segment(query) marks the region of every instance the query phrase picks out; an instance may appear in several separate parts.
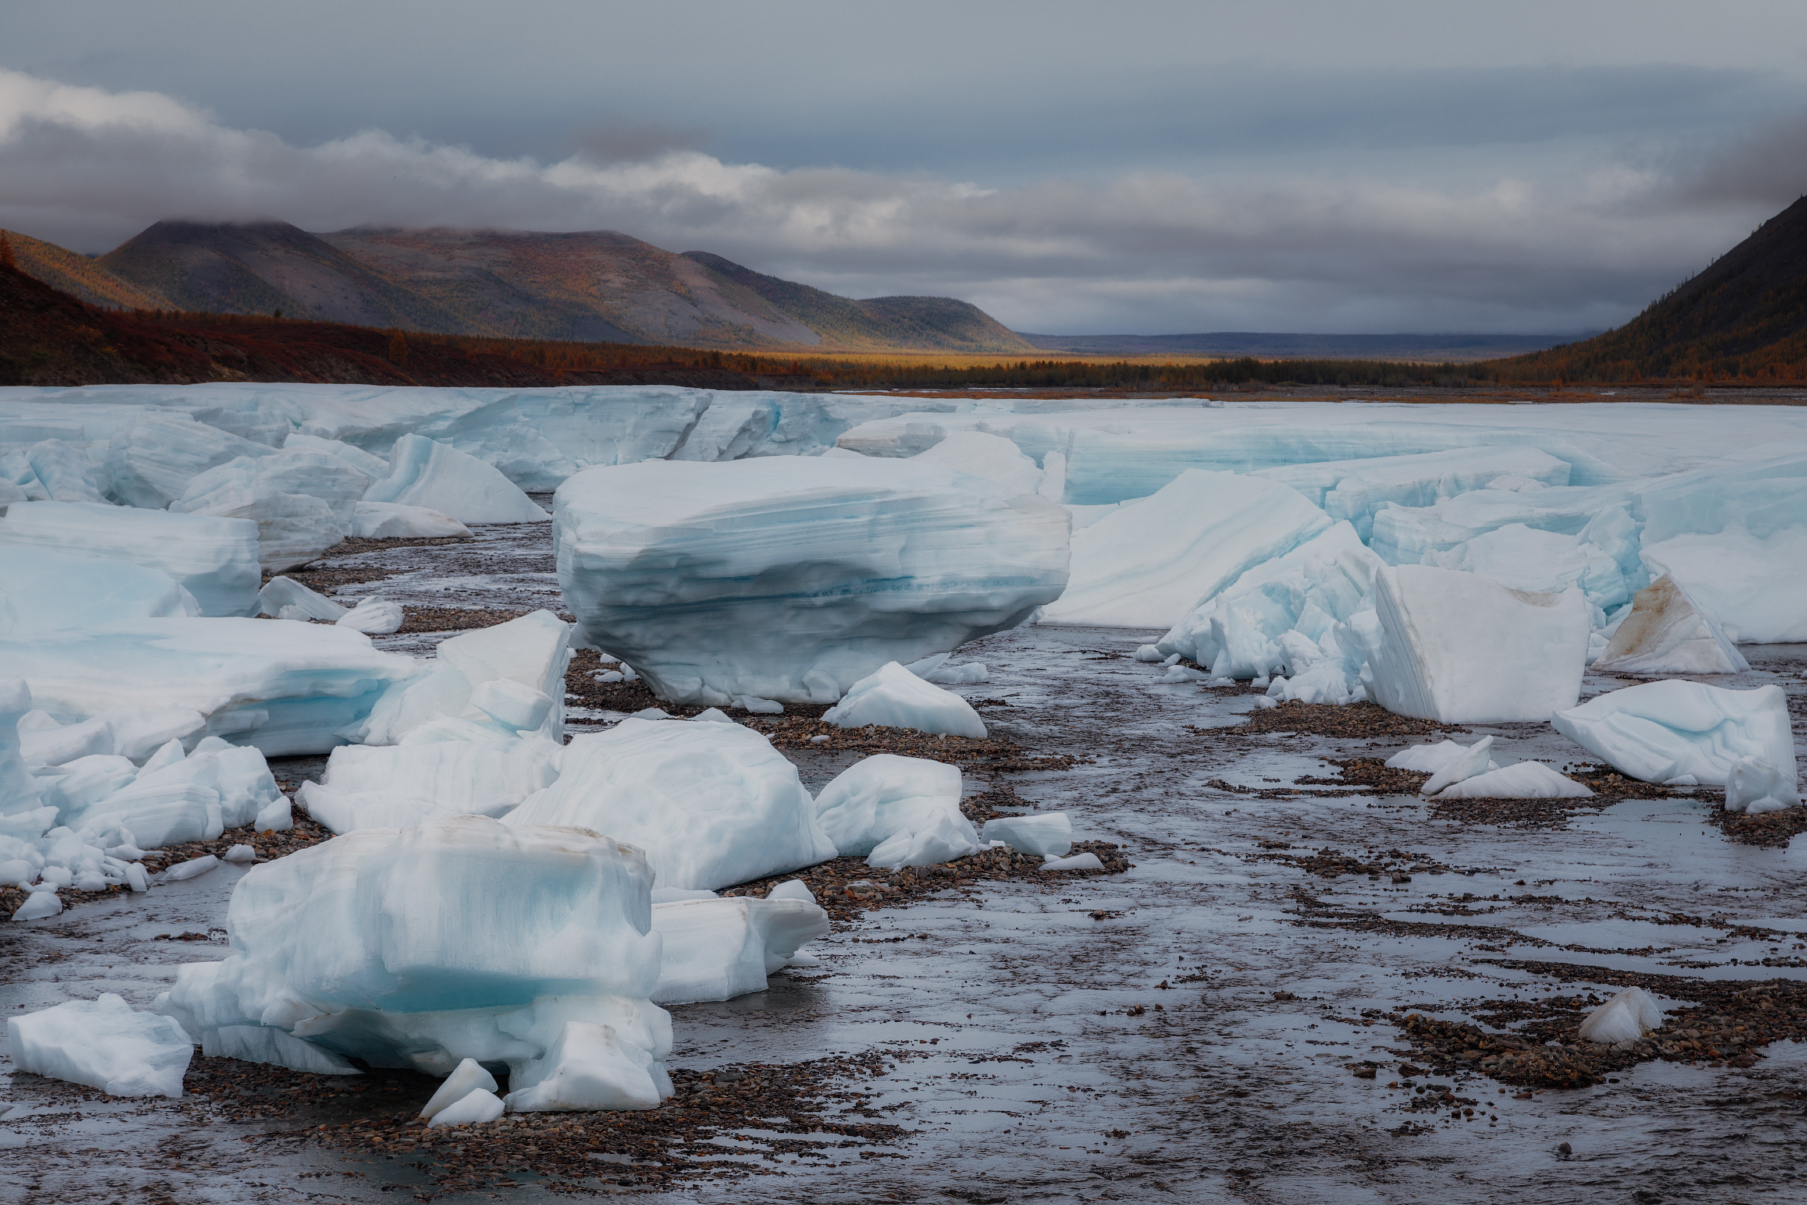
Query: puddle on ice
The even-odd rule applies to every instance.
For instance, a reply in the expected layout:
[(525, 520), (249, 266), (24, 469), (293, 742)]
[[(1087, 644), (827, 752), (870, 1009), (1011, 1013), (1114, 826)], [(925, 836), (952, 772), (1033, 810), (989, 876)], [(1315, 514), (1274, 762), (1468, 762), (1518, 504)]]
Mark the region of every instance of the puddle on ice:
[[(1559, 828), (1442, 821), (1423, 800), (1358, 792), (1261, 797), (1209, 785), (1286, 789), (1302, 776), (1330, 777), (1324, 758), (1387, 757), (1408, 740), (1236, 733), (1249, 696), (1151, 684), (1163, 668), (1128, 660), (1146, 631), (1028, 628), (989, 637), (960, 654), (990, 666), (990, 681), (961, 693), (1009, 703), (985, 710), (987, 724), (1035, 752), (1090, 756), (1071, 770), (1005, 775), (1022, 798), (1071, 813), (1076, 830), (1124, 845), (1135, 868), (1118, 877), (1054, 883), (1001, 881), (872, 912), (809, 947), (814, 961), (774, 976), (766, 993), (673, 1009), (677, 1069), (796, 1062), (834, 1052), (893, 1051), (890, 1074), (862, 1083), (871, 1113), (912, 1133), (899, 1144), (773, 1162), (725, 1131), (715, 1157), (784, 1175), (695, 1180), (668, 1195), (680, 1201), (974, 1201), (1571, 1202), (1783, 1200), (1801, 1192), (1805, 1047), (1778, 1042), (1749, 1068), (1647, 1061), (1586, 1089), (1524, 1091), (1470, 1071), (1432, 1072), (1393, 1021), (1403, 1011), (1472, 1024), (1490, 1002), (1536, 1002), (1572, 1019), (1617, 989), (1582, 970), (1558, 977), (1548, 966), (1634, 970), (1687, 982), (1802, 980), (1801, 851), (1737, 846), (1706, 820), (1708, 803), (1679, 799), (1576, 809)], [(15, 1075), (8, 1096), (29, 1109), (0, 1121), (0, 1201), (387, 1201), (428, 1186), (405, 1163), (242, 1139), (251, 1123), (210, 1123), (142, 1101), (70, 1100), (46, 1082)], [(220, 956), (221, 942), (155, 940), (222, 927), (236, 868), (5, 931), (0, 943), (0, 1012), (7, 1015), (109, 990), (146, 1005), (182, 961)], [(348, 589), (429, 605), (519, 610), (558, 603), (545, 529), (486, 529), (477, 544), (368, 553), (357, 560), (400, 566), (401, 576)], [(1546, 726), (1474, 726), (1511, 759), (1587, 760)], [(1807, 651), (1768, 651), (1752, 673), (1800, 695)], [(805, 781), (816, 788), (848, 758), (796, 750)], [(442, 1199), (516, 1199), (549, 1194), (527, 1185)], [(401, 635), (382, 641), (420, 652), (437, 638)], [(1447, 1089), (1459, 1112), (1407, 1087)]]

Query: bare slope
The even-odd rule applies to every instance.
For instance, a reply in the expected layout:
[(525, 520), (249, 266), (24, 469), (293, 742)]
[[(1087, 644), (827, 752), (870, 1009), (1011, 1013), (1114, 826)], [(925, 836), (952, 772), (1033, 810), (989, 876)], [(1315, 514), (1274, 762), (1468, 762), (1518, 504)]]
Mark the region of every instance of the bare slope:
[(14, 252), (17, 268), (33, 278), (91, 304), (120, 309), (155, 309), (172, 308), (172, 303), (160, 293), (118, 276), (92, 258), (16, 232), (3, 231)]

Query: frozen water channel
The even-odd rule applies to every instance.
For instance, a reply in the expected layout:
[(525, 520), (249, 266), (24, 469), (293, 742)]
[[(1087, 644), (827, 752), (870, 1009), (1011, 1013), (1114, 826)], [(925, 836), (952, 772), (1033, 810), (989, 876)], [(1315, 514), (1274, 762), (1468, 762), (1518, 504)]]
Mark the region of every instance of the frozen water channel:
[[(1440, 821), (1415, 797), (1331, 793), (1295, 779), (1335, 776), (1327, 757), (1387, 756), (1411, 739), (1238, 733), (1252, 695), (1154, 684), (1162, 669), (1128, 658), (1147, 631), (1023, 628), (967, 646), (956, 659), (987, 662), (991, 681), (960, 692), (1008, 704), (984, 709), (987, 725), (1037, 754), (1080, 754), (1073, 770), (1005, 775), (1022, 797), (1072, 814), (1078, 836), (1123, 844), (1135, 867), (1122, 875), (1047, 885), (1009, 881), (875, 912), (817, 942), (763, 994), (674, 1008), (675, 1068), (803, 1060), (829, 1052), (897, 1051), (896, 1068), (868, 1086), (876, 1109), (912, 1134), (869, 1158), (779, 1159), (782, 1176), (695, 1182), (668, 1194), (676, 1200), (887, 1201), (1740, 1201), (1800, 1199), (1807, 1174), (1807, 1048), (1776, 1042), (1750, 1067), (1646, 1061), (1590, 1088), (1529, 1093), (1478, 1074), (1416, 1076), (1472, 1102), (1473, 1116), (1408, 1106), (1420, 1095), (1398, 1086), (1415, 1054), (1391, 1018), (1403, 1011), (1470, 1023), (1486, 1002), (1613, 994), (1587, 968), (1699, 980), (1807, 980), (1806, 836), (1785, 850), (1736, 844), (1707, 822), (1708, 804), (1678, 797), (1577, 810), (1562, 828)], [(0, 1200), (391, 1201), (427, 1187), (405, 1163), (307, 1146), (246, 1143), (247, 1123), (206, 1123), (159, 1102), (73, 1098), (21, 1075), (0, 1103)], [(145, 1006), (184, 960), (220, 956), (219, 942), (157, 939), (220, 929), (237, 867), (0, 932), (0, 1008), (8, 1015), (110, 990)], [(343, 587), (344, 597), (379, 592), (412, 605), (520, 609), (557, 603), (546, 526), (484, 529), (473, 544), (385, 550), (331, 563), (399, 568), (395, 578)], [(1587, 755), (1543, 725), (1473, 726), (1505, 756), (1579, 763)], [(1799, 741), (1807, 647), (1752, 648), (1746, 685), (1777, 681), (1791, 694)], [(1403, 875), (1315, 875), (1298, 860), (1323, 851), (1434, 869)], [(847, 756), (791, 751), (812, 791), (847, 765)], [(532, 1184), (438, 1199), (548, 1198)], [(401, 634), (378, 642), (419, 652), (435, 639)]]

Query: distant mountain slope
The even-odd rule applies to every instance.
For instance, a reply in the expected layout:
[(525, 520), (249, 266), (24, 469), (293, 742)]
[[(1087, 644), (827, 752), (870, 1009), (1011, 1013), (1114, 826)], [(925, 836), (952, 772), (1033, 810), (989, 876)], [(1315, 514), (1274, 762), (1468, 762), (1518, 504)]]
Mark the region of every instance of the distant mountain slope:
[(451, 330), (453, 319), (429, 300), (399, 286), (316, 236), (283, 222), (219, 223), (160, 221), (100, 258), (97, 263), (117, 276), (168, 298), (175, 308), (204, 312), (270, 314), (278, 309), (289, 315), (371, 326), (424, 330)]
[(1026, 354), (1035, 349), (979, 309), (951, 298), (895, 297), (856, 301), (764, 275), (705, 252), (677, 254), (616, 232), (544, 233), (488, 230), (360, 228), (317, 236), (280, 221), (213, 223), (161, 221), (95, 260), (22, 236), (15, 239), (22, 268), (97, 305), (285, 317), (412, 331), (519, 339), (673, 345), (728, 350), (932, 350)]
[(910, 349), (973, 352), (1033, 353), (1035, 347), (976, 307), (951, 298), (923, 297), (889, 297), (855, 301), (805, 285), (758, 273), (712, 253), (692, 251), (683, 254), (718, 277), (743, 286), (820, 335), (825, 344), (844, 350)]
[(1343, 335), (1243, 332), (1214, 332), (1170, 335), (1086, 335), (1066, 336), (1023, 333), (1021, 337), (1044, 351), (1100, 355), (1201, 355), (1271, 359), (1394, 359), (1445, 362), (1464, 362), (1533, 352), (1586, 337), (1583, 333), (1539, 335), (1431, 334), (1416, 333)]
[(1501, 379), (1635, 380), (1641, 377), (1770, 378), (1800, 379), (1807, 376), (1807, 197), (1802, 198), (1774, 217), (1704, 271), (1653, 304), (1625, 326), (1593, 338), (1491, 365)]
[(18, 267), (32, 277), (92, 304), (125, 309), (154, 309), (171, 308), (172, 303), (158, 292), (122, 278), (99, 264), (93, 259), (53, 244), (11, 231), (5, 231)]
[(742, 286), (712, 274), (693, 261), (614, 231), (555, 234), (510, 231), (358, 229), (323, 236), (333, 247), (442, 307), (458, 325), (446, 329), (510, 337), (682, 344), (730, 348), (821, 344), (821, 336)]

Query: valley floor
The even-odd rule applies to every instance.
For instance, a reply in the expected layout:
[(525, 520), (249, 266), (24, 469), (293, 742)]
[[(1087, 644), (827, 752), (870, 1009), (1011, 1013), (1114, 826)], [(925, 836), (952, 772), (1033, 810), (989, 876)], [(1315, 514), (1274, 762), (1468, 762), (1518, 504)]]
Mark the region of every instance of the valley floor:
[[(988, 664), (990, 681), (963, 689), (994, 731), (1036, 757), (1075, 756), (1071, 769), (967, 774), (967, 790), (1070, 812), (1080, 837), (1118, 844), (1133, 866), (1118, 874), (1048, 883), (1017, 876), (892, 897), (855, 887), (834, 929), (757, 996), (674, 1008), (674, 1074), (684, 1095), (653, 1114), (551, 1114), (424, 1139), (404, 1124), (433, 1081), (392, 1072), (336, 1081), (198, 1058), (182, 1101), (123, 1100), (18, 1073), (0, 1100), (0, 1202), (530, 1201), (627, 1186), (679, 1201), (1734, 1202), (1799, 1199), (1807, 1174), (1807, 927), (1800, 905), (1807, 841), (1782, 828), (1734, 835), (1715, 823), (1715, 792), (1576, 807), (1457, 812), (1341, 780), (1336, 760), (1383, 758), (1419, 736), (1240, 731), (1251, 693), (1153, 684), (1161, 669), (1129, 658), (1147, 631), (1031, 627), (987, 638), (955, 656)], [(240, 868), (225, 867), (195, 880), (73, 909), (47, 924), (0, 926), (0, 1016), (110, 990), (146, 1006), (184, 960), (221, 957), (226, 903)], [(342, 598), (380, 591), (412, 608), (559, 609), (546, 525), (481, 529), (472, 543), (376, 549), (329, 560)], [(1657, 1041), (1623, 1055), (1560, 1048), (1589, 1007), (1635, 982), (1671, 1010)], [(1726, 686), (1778, 682), (1789, 693), (1798, 737), (1807, 718), (1807, 646), (1745, 647), (1754, 668)], [(1586, 755), (1543, 725), (1473, 726), (1507, 755), (1575, 765)], [(853, 753), (787, 749), (813, 791), (852, 761)], [(278, 779), (318, 775), (324, 758), (273, 761)], [(418, 653), (444, 635), (409, 630), (378, 642)], [(611, 717), (578, 709), (574, 732)], [(1625, 684), (1590, 674), (1587, 695)]]

